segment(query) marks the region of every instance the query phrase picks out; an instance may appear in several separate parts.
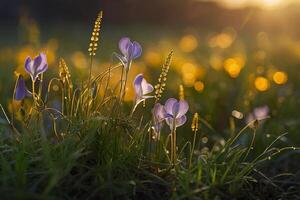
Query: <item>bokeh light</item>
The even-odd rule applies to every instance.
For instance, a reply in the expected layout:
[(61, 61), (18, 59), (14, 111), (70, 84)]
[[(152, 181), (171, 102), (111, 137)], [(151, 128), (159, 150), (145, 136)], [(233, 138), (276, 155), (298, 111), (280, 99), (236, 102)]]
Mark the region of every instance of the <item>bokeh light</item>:
[(286, 83), (288, 79), (288, 77), (286, 73), (282, 71), (277, 71), (279, 72), (274, 73), (273, 77), (273, 81), (277, 84), (281, 85)]
[(204, 83), (201, 81), (196, 81), (194, 84), (194, 89), (199, 92), (202, 92), (204, 89)]
[(230, 77), (235, 78), (239, 76), (241, 70), (244, 66), (244, 59), (240, 57), (235, 57), (233, 58), (229, 58), (224, 61), (224, 68), (226, 71), (230, 76)]
[(256, 78), (254, 84), (256, 89), (263, 92), (264, 91), (268, 90), (270, 86), (269, 80), (264, 77), (260, 76)]
[(191, 52), (195, 50), (198, 46), (198, 42), (197, 38), (193, 35), (189, 34), (190, 35), (186, 35), (181, 38), (179, 44), (180, 49), (184, 52)]

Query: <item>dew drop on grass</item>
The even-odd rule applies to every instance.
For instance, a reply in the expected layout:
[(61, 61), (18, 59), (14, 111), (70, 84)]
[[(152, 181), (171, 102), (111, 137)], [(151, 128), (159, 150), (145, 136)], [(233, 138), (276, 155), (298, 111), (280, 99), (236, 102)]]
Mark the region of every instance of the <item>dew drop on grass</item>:
[(271, 160), (271, 157), (269, 155), (268, 160)]
[(270, 134), (266, 134), (266, 137), (269, 138), (272, 136)]
[(294, 147), (291, 148), (294, 150), (296, 150), (296, 148)]

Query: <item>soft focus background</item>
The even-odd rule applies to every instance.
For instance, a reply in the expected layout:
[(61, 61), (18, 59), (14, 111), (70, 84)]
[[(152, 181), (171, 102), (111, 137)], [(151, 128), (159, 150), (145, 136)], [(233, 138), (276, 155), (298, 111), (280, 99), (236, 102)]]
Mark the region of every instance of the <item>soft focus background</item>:
[[(123, 36), (128, 36), (142, 45), (144, 54), (134, 64), (130, 73), (130, 83), (138, 73), (144, 73), (150, 83), (155, 84), (166, 56), (170, 50), (174, 50), (174, 57), (167, 83), (168, 92), (164, 98), (173, 96), (178, 97), (179, 86), (183, 84), (185, 96), (190, 105), (191, 114), (196, 111), (213, 126), (221, 137), (231, 134), (235, 127), (240, 128), (245, 125), (245, 119), (254, 108), (267, 105), (270, 110), (271, 119), (267, 120), (261, 130), (260, 142), (267, 143), (273, 140), (275, 136), (286, 132), (290, 133), (282, 142), (294, 145), (300, 145), (300, 78), (300, 1), (296, 0), (150, 0), (146, 1), (136, 0), (103, 1), (61, 0), (42, 1), (32, 0), (21, 1), (17, 0), (3, 1), (0, 5), (0, 103), (10, 110), (12, 93), (17, 73), (24, 74), (24, 60), (29, 55), (34, 56), (41, 51), (46, 52), (51, 71), (47, 73), (48, 78), (58, 72), (58, 59), (63, 56), (72, 71), (74, 80), (87, 77), (89, 60), (87, 50), (94, 21), (99, 10), (104, 10), (104, 19), (101, 33), (100, 46), (95, 62), (94, 75), (108, 68), (111, 61), (112, 52), (118, 52), (118, 41)], [(126, 100), (130, 103), (134, 94), (129, 84)], [(210, 131), (203, 128), (203, 134), (210, 138)], [(237, 119), (232, 116), (233, 109), (241, 113), (234, 112)], [(184, 127), (189, 128), (190, 121)]]

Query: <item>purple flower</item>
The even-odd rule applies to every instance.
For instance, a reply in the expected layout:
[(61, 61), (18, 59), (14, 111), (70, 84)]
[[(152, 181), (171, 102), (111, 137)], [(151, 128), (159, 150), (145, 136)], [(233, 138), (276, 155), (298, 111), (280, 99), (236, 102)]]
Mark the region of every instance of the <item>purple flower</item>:
[(164, 106), (159, 103), (156, 103), (154, 107), (152, 113), (153, 111), (153, 128), (156, 134), (157, 134), (157, 138), (159, 139), (160, 131), (161, 130), (163, 125), (163, 121), (165, 120), (166, 116), (167, 116), (165, 111)]
[(253, 112), (248, 115), (246, 119), (246, 123), (248, 124), (255, 120), (262, 120), (268, 117), (269, 111), (269, 107), (267, 106), (263, 106), (255, 108)]
[(185, 115), (189, 108), (188, 103), (184, 100), (177, 101), (176, 99), (172, 98), (171, 98), (167, 100), (165, 104), (164, 109), (167, 115), (166, 118), (166, 122), (169, 126), (172, 131), (175, 125), (175, 128), (181, 126), (185, 123), (187, 119)]
[(125, 67), (128, 70), (132, 61), (133, 60), (141, 56), (142, 51), (142, 47), (141, 46), (138, 42), (134, 41), (132, 43), (128, 37), (124, 37), (120, 39), (119, 44), (119, 48), (122, 54), (122, 55), (117, 54), (117, 56)]
[(27, 96), (31, 96), (31, 94), (26, 87), (25, 82), (22, 75), (19, 75), (16, 86), (14, 98), (15, 100), (20, 101), (24, 99), (26, 95)]
[(40, 53), (39, 55), (32, 60), (30, 57), (27, 57), (25, 63), (25, 69), (27, 73), (31, 76), (32, 81), (34, 81), (35, 82), (38, 76), (46, 71), (48, 68), (46, 56), (44, 53)]
[(134, 86), (136, 98), (136, 105), (148, 98), (152, 98), (154, 96), (147, 96), (147, 94), (151, 93), (154, 89), (152, 85), (148, 83), (144, 77), (143, 78), (143, 74), (138, 74), (135, 79), (134, 82)]

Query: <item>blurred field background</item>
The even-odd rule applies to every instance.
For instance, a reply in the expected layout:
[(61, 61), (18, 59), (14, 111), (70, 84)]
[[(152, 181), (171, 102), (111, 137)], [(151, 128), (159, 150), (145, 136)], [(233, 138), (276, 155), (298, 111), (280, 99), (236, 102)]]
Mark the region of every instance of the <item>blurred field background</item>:
[[(1, 94), (0, 103), (10, 110), (12, 93), (16, 76), (13, 74), (20, 73), (29, 78), (24, 71), (24, 60), (29, 55), (33, 56), (42, 51), (46, 52), (52, 75), (58, 72), (58, 58), (63, 57), (69, 66), (76, 80), (87, 77), (89, 60), (87, 51), (94, 20), (99, 10), (104, 10), (104, 22), (102, 27), (99, 52), (96, 59), (93, 75), (106, 69), (112, 61), (111, 56), (112, 52), (118, 52), (118, 41), (123, 36), (128, 36), (143, 46), (143, 56), (135, 62), (131, 70), (129, 82), (139, 73), (144, 73), (151, 83), (155, 83), (159, 75), (161, 67), (169, 51), (174, 49), (174, 57), (167, 83), (168, 92), (164, 97), (178, 96), (179, 86), (183, 84), (185, 96), (191, 107), (190, 114), (196, 111), (214, 127), (216, 134), (203, 127), (203, 133), (209, 140), (213, 137), (226, 137), (245, 125), (245, 118), (256, 107), (268, 105), (271, 117), (260, 130), (259, 143), (268, 144), (277, 135), (288, 132), (288, 136), (283, 138), (283, 143), (300, 146), (299, 130), (300, 126), (300, 39), (300, 5), (298, 0), (220, 0), (213, 1), (193, 0), (160, 0), (142, 1), (136, 0), (102, 1), (59, 0), (45, 1), (28, 0), (24, 1), (13, 0), (0, 3), (0, 88)], [(128, 87), (126, 99), (129, 103), (134, 97), (132, 88)], [(244, 114), (237, 119), (232, 116), (233, 109)], [(190, 128), (189, 121), (184, 128)]]

